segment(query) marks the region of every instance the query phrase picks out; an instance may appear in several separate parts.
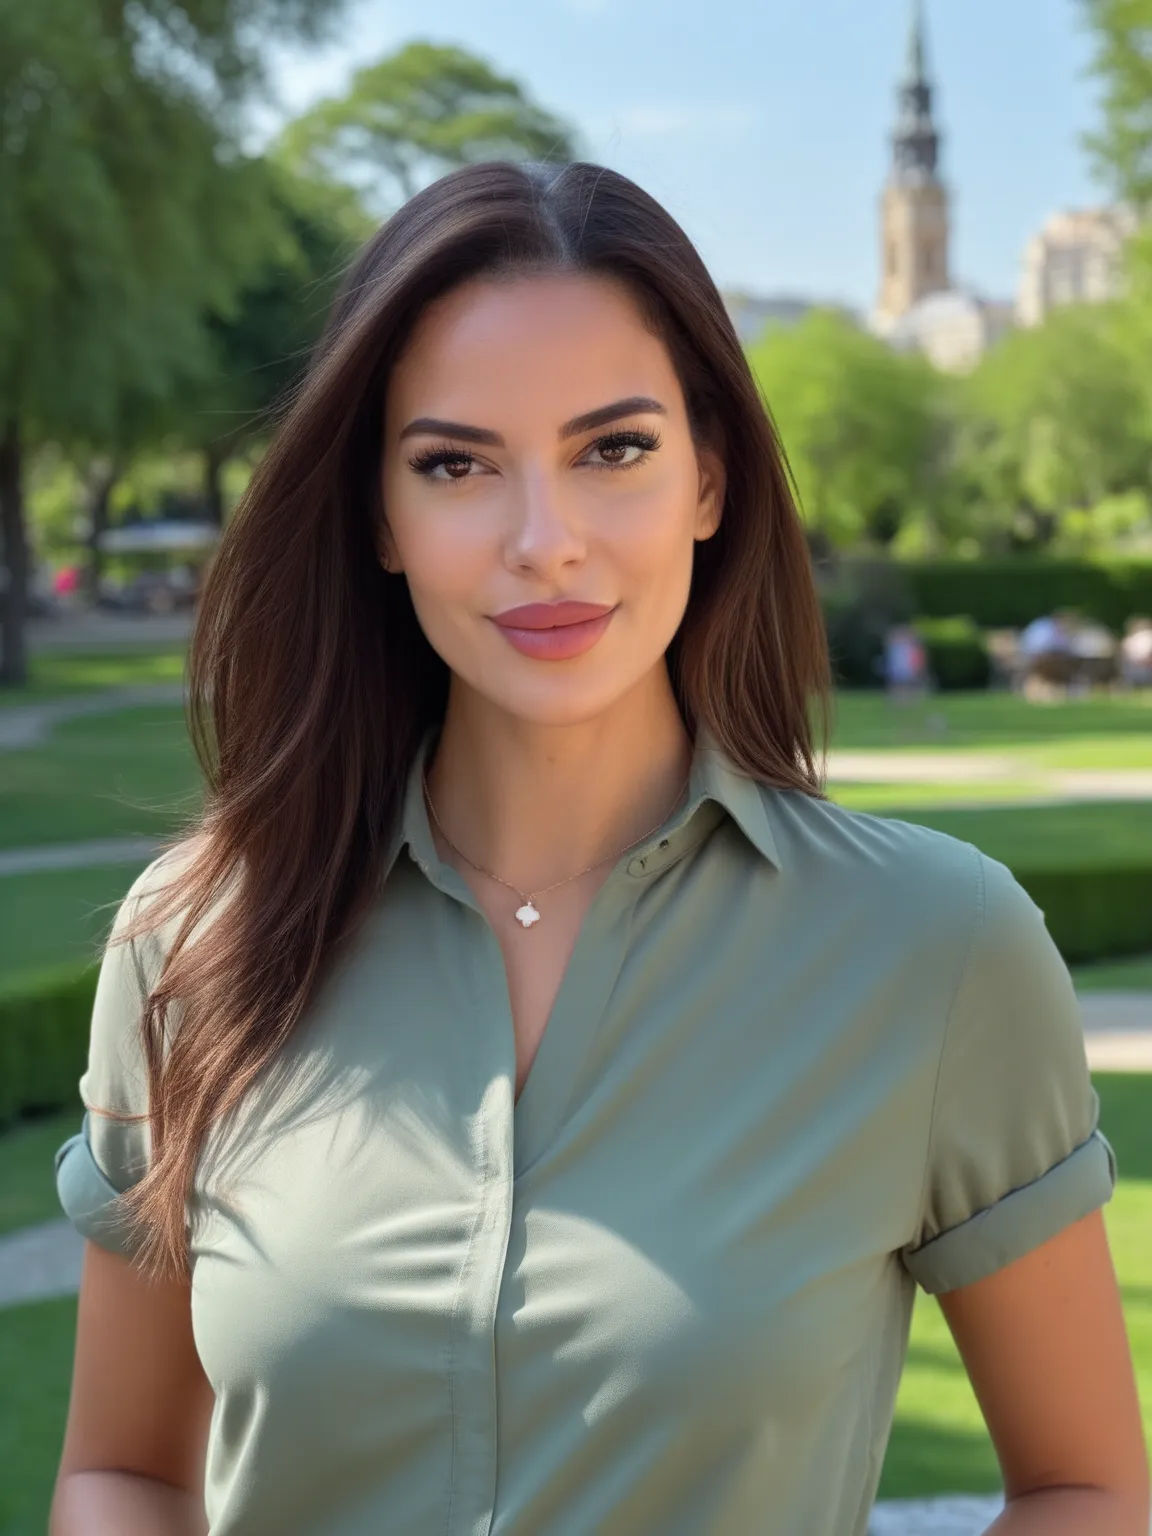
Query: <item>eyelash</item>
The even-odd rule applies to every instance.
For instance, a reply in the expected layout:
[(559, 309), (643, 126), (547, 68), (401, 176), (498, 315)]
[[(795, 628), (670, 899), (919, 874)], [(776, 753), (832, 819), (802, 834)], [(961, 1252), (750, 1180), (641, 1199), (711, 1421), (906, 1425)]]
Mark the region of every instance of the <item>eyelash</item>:
[[(623, 471), (635, 468), (646, 461), (649, 454), (661, 447), (662, 439), (658, 434), (638, 429), (618, 431), (598, 438), (590, 445), (590, 449), (614, 449), (627, 446), (635, 446), (644, 450), (641, 456), (629, 463), (617, 464), (600, 464), (592, 466), (600, 470)], [(475, 462), (475, 456), (469, 451), (441, 447), (426, 450), (407, 459), (409, 466), (418, 473), (430, 478), (433, 470), (442, 464), (466, 462), (470, 465)], [(463, 484), (473, 476), (465, 475), (458, 477), (448, 477), (438, 483)]]

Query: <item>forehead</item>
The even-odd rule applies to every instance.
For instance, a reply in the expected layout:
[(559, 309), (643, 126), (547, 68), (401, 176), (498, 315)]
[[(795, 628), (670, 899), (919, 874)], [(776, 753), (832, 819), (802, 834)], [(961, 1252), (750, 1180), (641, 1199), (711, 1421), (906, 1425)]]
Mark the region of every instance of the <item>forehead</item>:
[(434, 407), (438, 414), (449, 415), (452, 401), (515, 405), (534, 401), (571, 414), (629, 394), (654, 394), (667, 400), (675, 374), (663, 341), (647, 329), (635, 300), (622, 283), (583, 274), (553, 274), (500, 281), (474, 279), (426, 307), (390, 377), (387, 402), (388, 415)]

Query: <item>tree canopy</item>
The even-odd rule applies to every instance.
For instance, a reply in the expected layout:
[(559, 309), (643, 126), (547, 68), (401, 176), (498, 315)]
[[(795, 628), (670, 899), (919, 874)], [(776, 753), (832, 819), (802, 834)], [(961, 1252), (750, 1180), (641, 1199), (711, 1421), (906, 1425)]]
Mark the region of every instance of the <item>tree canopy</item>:
[(367, 207), (383, 216), (416, 192), (423, 181), (443, 174), (455, 166), (493, 158), (528, 158), (565, 162), (575, 158), (575, 134), (571, 126), (532, 101), (518, 81), (497, 72), (488, 62), (456, 46), (414, 41), (374, 64), (357, 70), (346, 94), (320, 102), (288, 126), (276, 150), (300, 173), (344, 181), (358, 188)]

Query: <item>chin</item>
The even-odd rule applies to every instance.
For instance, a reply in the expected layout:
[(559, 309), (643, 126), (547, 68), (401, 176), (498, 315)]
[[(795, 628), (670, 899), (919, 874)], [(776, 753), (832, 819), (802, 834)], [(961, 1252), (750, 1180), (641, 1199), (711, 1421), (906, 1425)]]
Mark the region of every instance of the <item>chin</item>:
[(641, 678), (631, 676), (608, 679), (601, 673), (597, 676), (542, 676), (526, 685), (523, 679), (491, 679), (470, 681), (469, 686), (476, 696), (500, 712), (524, 723), (547, 727), (563, 727), (587, 724), (611, 712), (636, 688)]

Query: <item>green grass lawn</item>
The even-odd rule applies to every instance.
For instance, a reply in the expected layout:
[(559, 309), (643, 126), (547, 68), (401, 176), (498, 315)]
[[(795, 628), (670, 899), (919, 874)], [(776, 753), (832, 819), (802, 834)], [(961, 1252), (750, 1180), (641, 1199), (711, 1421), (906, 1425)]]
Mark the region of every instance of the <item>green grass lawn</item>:
[[(917, 1294), (908, 1354), (880, 1489), (881, 1498), (922, 1497), (951, 1492), (995, 1492), (1000, 1484), (995, 1456), (967, 1376), (935, 1299)], [(57, 1463), (69, 1387), (75, 1303), (65, 1298), (0, 1311), (0, 1378), (6, 1383), (0, 1402), (0, 1536), (37, 1536), (42, 1531)], [(1146, 1425), (1152, 1431), (1152, 1075), (1100, 1073), (1093, 1078), (1101, 1099), (1101, 1124), (1116, 1150), (1121, 1179), (1104, 1215), (1122, 1288)], [(53, 1190), (52, 1155), (60, 1141), (79, 1127), (79, 1105), (76, 1111), (25, 1125), (0, 1138), (0, 1229), (59, 1215)]]
[(0, 1536), (43, 1536), (60, 1454), (70, 1384), (75, 1332), (75, 1301), (70, 1298), (48, 1300), (0, 1311), (0, 1377), (5, 1385), (0, 1400)]
[(183, 645), (157, 648), (153, 643), (127, 642), (122, 646), (78, 651), (34, 651), (29, 660), (29, 682), (23, 688), (0, 689), (0, 708), (41, 702), (110, 688), (183, 681), (186, 651)]
[(1072, 968), (1072, 974), (1078, 990), (1085, 993), (1099, 991), (1152, 991), (1152, 955), (1113, 961), (1103, 961)]
[(61, 1213), (55, 1191), (53, 1157), (61, 1143), (79, 1129), (84, 1111), (78, 1095), (74, 1107), (49, 1116), (37, 1117), (18, 1124), (0, 1135), (0, 1235), (59, 1217)]
[[(907, 707), (892, 705), (880, 692), (844, 691), (837, 696), (832, 746), (840, 750), (907, 748), (987, 748), (999, 751), (1075, 739), (1095, 740), (1131, 736), (1152, 737), (1152, 689), (1123, 697), (1102, 696), (1064, 701), (1054, 705), (1029, 704), (1013, 693), (997, 691), (937, 694), (925, 704)], [(1152, 766), (1152, 757), (1146, 754), (1140, 762), (1124, 766)], [(1107, 766), (1093, 757), (1078, 766)], [(1091, 754), (1100, 747), (1088, 747)]]
[(951, 808), (909, 803), (906, 786), (900, 786), (901, 796), (889, 803), (874, 795), (875, 785), (857, 794), (833, 793), (836, 802), (931, 827), (973, 844), (1012, 868), (1061, 868), (1096, 864), (1147, 865), (1152, 862), (1152, 802), (1081, 802), (1051, 805), (989, 808)]
[(135, 877), (149, 861), (145, 857), (137, 862), (57, 871), (48, 871), (0, 878), (0, 984), (8, 984), (24, 973), (34, 973), (67, 961), (81, 964), (98, 959), (116, 909)]
[(140, 833), (163, 835), (173, 827), (182, 810), (192, 809), (199, 800), (199, 775), (180, 705), (143, 707), (64, 721), (54, 730), (51, 740), (42, 746), (0, 754), (0, 849)]

